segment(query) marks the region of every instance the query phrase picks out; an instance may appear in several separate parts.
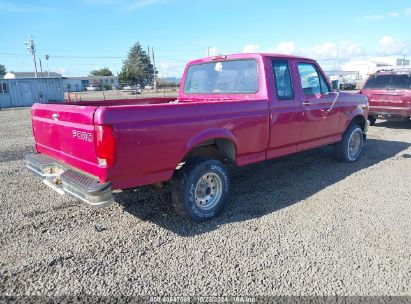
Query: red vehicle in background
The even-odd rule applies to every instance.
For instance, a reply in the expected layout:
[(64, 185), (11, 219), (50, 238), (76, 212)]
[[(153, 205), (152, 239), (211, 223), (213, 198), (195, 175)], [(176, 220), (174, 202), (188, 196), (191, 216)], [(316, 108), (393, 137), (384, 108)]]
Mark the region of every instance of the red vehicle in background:
[(190, 220), (201, 221), (215, 217), (221, 212), (228, 198), (230, 186), (227, 164), (231, 163), (242, 166), (325, 145), (334, 144), (336, 159), (347, 162), (353, 162), (357, 160), (361, 152), (368, 127), (368, 101), (365, 95), (333, 92), (325, 75), (316, 61), (306, 58), (273, 54), (236, 54), (206, 58), (189, 62), (183, 75), (178, 98), (135, 99), (70, 103), (36, 104), (32, 107), (32, 120), (36, 154), (26, 155), (28, 169), (42, 178), (44, 182), (59, 192), (68, 194), (90, 206), (99, 207), (114, 202), (113, 190), (171, 181), (171, 200), (178, 214)]
[(400, 120), (409, 120), (411, 116), (411, 70), (399, 69), (401, 70), (384, 71), (380, 71), (369, 77), (364, 86), (361, 93), (368, 97), (370, 106), (370, 109), (368, 118), (373, 126), (375, 123), (377, 118)]

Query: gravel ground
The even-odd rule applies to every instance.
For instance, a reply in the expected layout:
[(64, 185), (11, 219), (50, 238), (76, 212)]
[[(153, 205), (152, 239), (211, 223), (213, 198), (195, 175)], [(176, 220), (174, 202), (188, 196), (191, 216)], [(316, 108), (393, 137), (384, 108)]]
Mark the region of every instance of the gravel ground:
[(160, 190), (150, 186), (115, 194), (118, 203), (105, 209), (93, 210), (52, 191), (25, 170), (22, 156), (33, 148), (29, 109), (0, 110), (0, 295), (46, 295), (53, 296), (79, 294), (100, 295), (372, 295), (411, 295), (411, 122), (395, 123), (380, 121), (369, 131), (369, 137), (360, 160), (352, 165), (334, 162), (330, 146), (238, 169), (232, 169), (232, 195), (226, 210), (218, 219), (202, 224), (190, 224), (179, 219), (172, 209), (166, 187)]

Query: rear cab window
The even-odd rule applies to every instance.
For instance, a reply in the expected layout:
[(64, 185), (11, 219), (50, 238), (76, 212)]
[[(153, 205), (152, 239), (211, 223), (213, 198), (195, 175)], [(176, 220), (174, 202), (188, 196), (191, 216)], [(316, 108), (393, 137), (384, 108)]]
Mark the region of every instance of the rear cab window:
[(257, 93), (259, 89), (258, 66), (256, 59), (239, 59), (237, 60), (228, 60), (216, 61), (192, 65), (188, 68), (185, 80), (184, 89), (184, 93), (189, 94), (250, 94)]
[(400, 89), (411, 90), (411, 74), (377, 74), (371, 76), (366, 82), (363, 89), (371, 89), (392, 90)]
[(276, 95), (279, 100), (287, 100), (294, 99), (294, 91), (289, 62), (288, 60), (284, 60), (272, 59), (272, 66), (274, 75), (276, 90)]

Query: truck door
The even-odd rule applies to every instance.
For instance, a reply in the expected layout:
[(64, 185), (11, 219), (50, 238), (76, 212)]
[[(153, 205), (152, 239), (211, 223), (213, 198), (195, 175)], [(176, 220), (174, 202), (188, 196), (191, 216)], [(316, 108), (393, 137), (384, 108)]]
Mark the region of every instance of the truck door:
[(272, 158), (291, 153), (296, 152), (297, 144), (299, 139), (301, 120), (301, 106), (298, 94), (295, 93), (296, 68), (294, 62), (290, 60), (282, 58), (277, 59), (273, 58), (265, 65), (270, 68), (267, 72), (267, 82), (269, 95), (270, 129), (270, 134), (269, 147), (267, 153), (267, 158)]
[(296, 150), (303, 150), (318, 146), (332, 142), (332, 138), (336, 135), (338, 126), (339, 114), (336, 109), (330, 109), (336, 96), (335, 94), (330, 94), (330, 88), (324, 76), (314, 62), (298, 62), (297, 67), (300, 81), (298, 82), (302, 112), (302, 118), (299, 144)]

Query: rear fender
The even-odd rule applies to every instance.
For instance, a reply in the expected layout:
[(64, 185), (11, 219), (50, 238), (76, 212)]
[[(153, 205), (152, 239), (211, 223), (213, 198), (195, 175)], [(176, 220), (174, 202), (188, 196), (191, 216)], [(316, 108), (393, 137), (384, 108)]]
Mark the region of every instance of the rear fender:
[(215, 128), (211, 129), (208, 129), (201, 132), (197, 134), (190, 139), (185, 146), (184, 156), (183, 157), (194, 148), (208, 141), (218, 139), (223, 139), (228, 140), (233, 143), (237, 152), (237, 142), (238, 142), (235, 136), (229, 131), (225, 129)]

